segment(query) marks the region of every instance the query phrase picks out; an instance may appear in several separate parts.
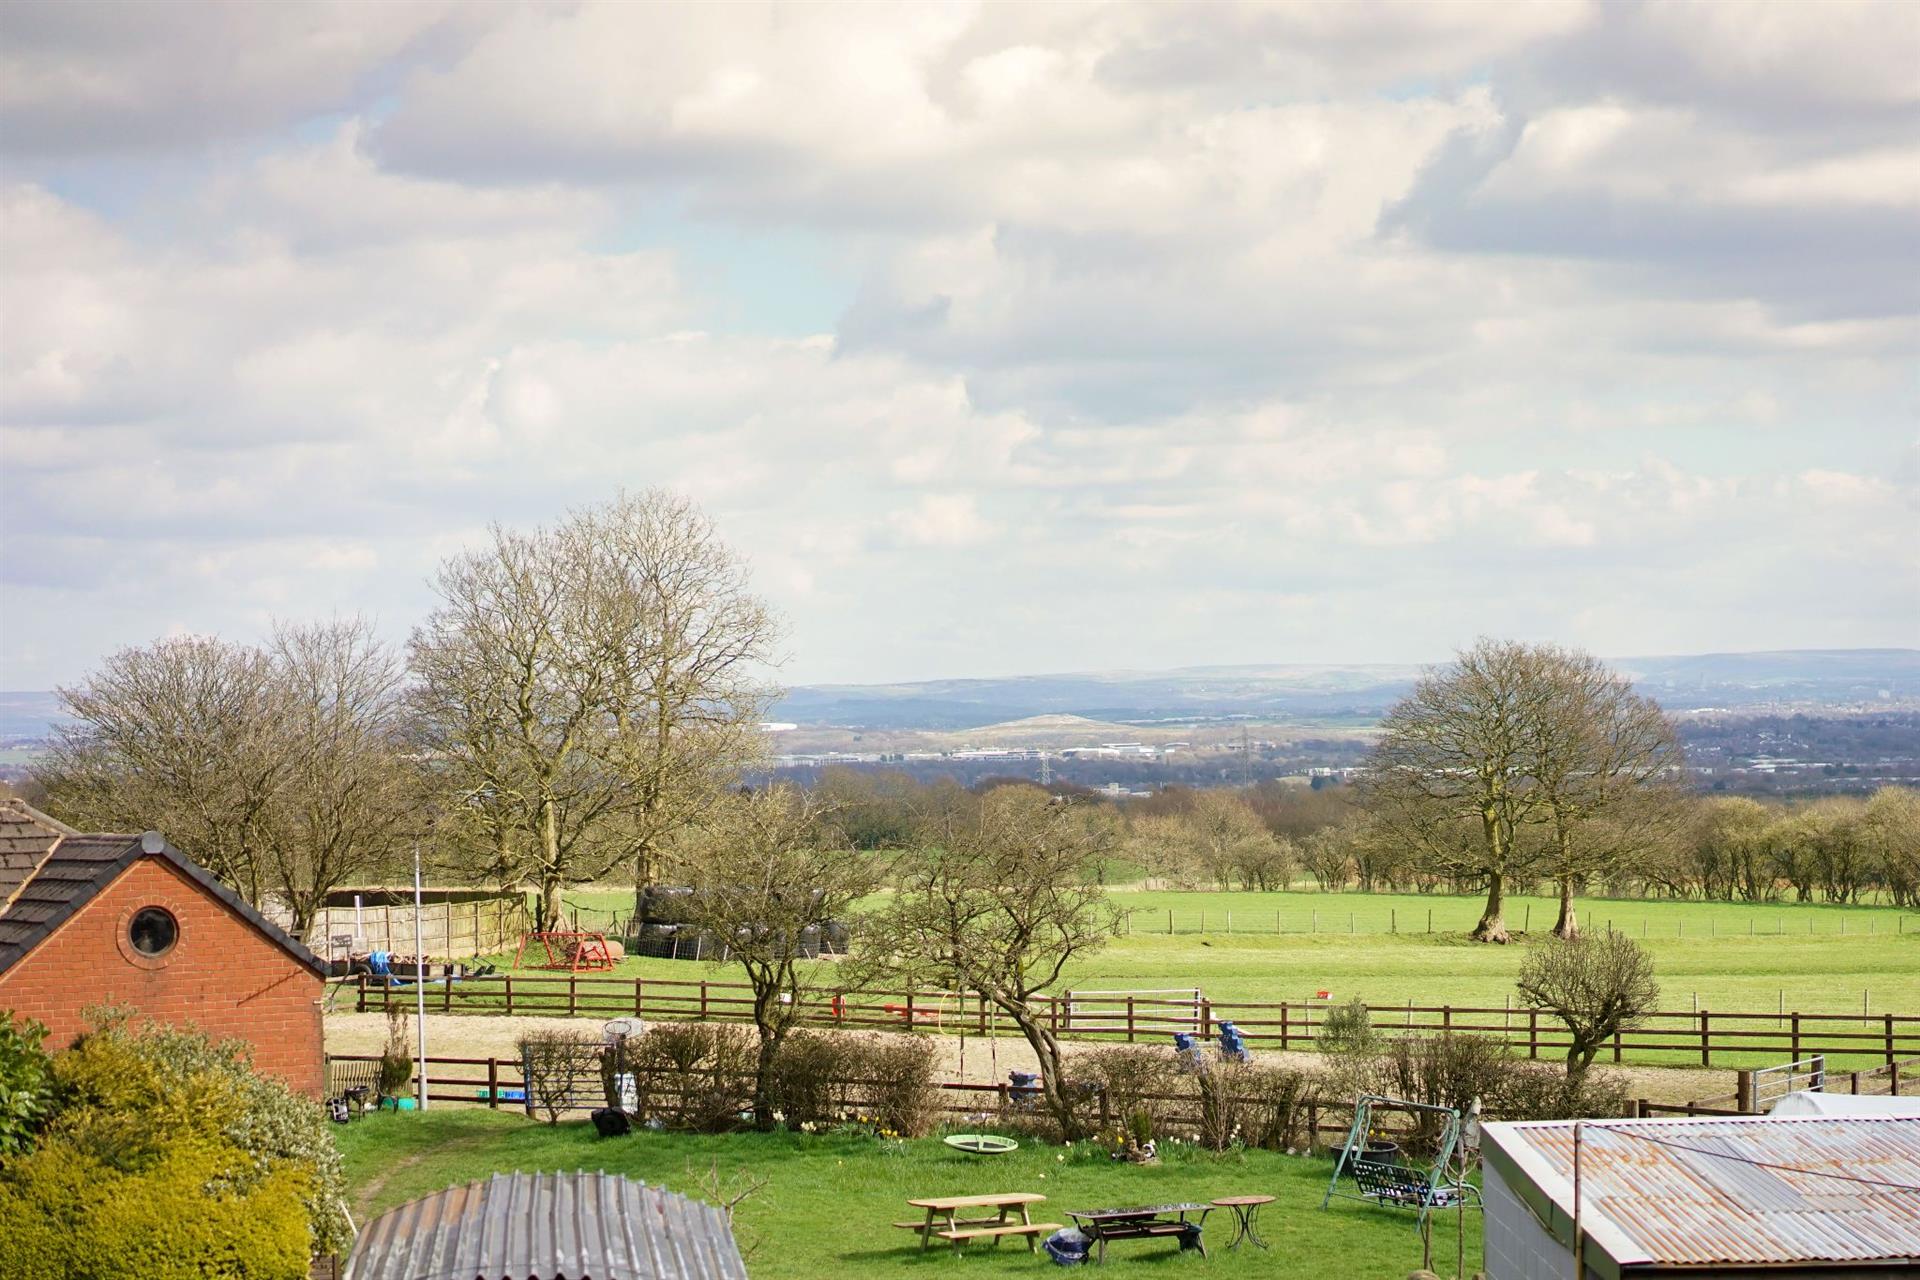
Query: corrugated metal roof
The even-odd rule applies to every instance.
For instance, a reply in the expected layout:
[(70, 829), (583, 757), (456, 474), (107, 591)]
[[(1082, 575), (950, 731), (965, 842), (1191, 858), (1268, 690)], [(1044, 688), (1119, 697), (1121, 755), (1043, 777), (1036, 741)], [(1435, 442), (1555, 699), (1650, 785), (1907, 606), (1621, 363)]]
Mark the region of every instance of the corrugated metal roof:
[(347, 1280), (745, 1280), (746, 1272), (724, 1210), (616, 1175), (583, 1172), (496, 1175), (407, 1203), (371, 1222), (359, 1235), (347, 1265)]
[[(1583, 1228), (1620, 1264), (1667, 1265), (1920, 1261), (1920, 1120), (1887, 1117), (1734, 1118), (1584, 1122), (1580, 1155)], [(1572, 1210), (1573, 1124), (1569, 1122), (1487, 1124), (1484, 1141), (1506, 1155), (1569, 1218)]]

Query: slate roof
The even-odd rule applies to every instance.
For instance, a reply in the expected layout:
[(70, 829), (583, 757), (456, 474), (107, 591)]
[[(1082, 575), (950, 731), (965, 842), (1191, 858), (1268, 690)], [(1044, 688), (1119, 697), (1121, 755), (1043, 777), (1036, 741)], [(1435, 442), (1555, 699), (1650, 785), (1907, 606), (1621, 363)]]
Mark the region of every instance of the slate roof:
[(613, 1174), (581, 1172), (539, 1174), (501, 1173), (409, 1202), (370, 1222), (359, 1234), (347, 1264), (347, 1280), (704, 1280), (746, 1280), (746, 1270), (723, 1209)]
[(73, 829), (18, 799), (0, 800), (0, 911), (4, 910), (8, 902), (43, 858), (63, 836), (77, 834)]
[(0, 975), (10, 969), (67, 920), (79, 912), (141, 857), (163, 858), (304, 965), (325, 978), (328, 971), (325, 962), (270, 921), (204, 869), (173, 848), (159, 833), (150, 831), (141, 835), (61, 834), (0, 911)]

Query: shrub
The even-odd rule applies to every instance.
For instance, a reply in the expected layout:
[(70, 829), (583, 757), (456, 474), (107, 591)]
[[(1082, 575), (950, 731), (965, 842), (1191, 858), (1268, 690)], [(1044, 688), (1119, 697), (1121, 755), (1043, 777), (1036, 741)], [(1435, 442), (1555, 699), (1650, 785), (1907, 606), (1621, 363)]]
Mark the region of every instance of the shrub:
[(1242, 1066), (1240, 1089), (1246, 1102), (1240, 1122), (1245, 1145), (1285, 1151), (1306, 1143), (1306, 1104), (1317, 1097), (1317, 1076), (1292, 1068), (1261, 1064), (1235, 1064)]
[(852, 1039), (845, 1060), (848, 1078), (855, 1081), (876, 1126), (902, 1136), (921, 1136), (931, 1130), (938, 1113), (938, 1092), (934, 1082), (935, 1049), (931, 1043), (918, 1037), (890, 1036)]
[(743, 1112), (750, 1111), (759, 1040), (753, 1029), (728, 1023), (660, 1023), (652, 1026), (635, 1042), (629, 1042), (636, 1079), (636, 1115), (668, 1127), (721, 1133), (737, 1125)]
[(1316, 1038), (1318, 1046), (1324, 1052), (1348, 1054), (1367, 1054), (1378, 1050), (1380, 1036), (1372, 1025), (1368, 1006), (1357, 995), (1344, 1004), (1328, 1009)]
[(5, 1224), (6, 1247), (0, 1250), (0, 1280), (295, 1280), (306, 1275), (311, 1246), (308, 1213), (301, 1200), (312, 1193), (300, 1169), (281, 1161), (264, 1178), (248, 1178), (245, 1157), (231, 1149), (184, 1132), (163, 1142), (144, 1166), (129, 1172), (104, 1163), (63, 1137), (51, 1137), (32, 1152), (9, 1162), (0, 1178), (0, 1222)]
[(1195, 1077), (1183, 1067), (1176, 1055), (1168, 1050), (1130, 1045), (1111, 1045), (1094, 1048), (1072, 1059), (1080, 1078), (1098, 1085), (1106, 1100), (1106, 1118), (1111, 1122), (1131, 1121), (1135, 1115), (1145, 1116), (1152, 1132), (1163, 1131), (1173, 1115), (1190, 1114), (1195, 1093)]
[(857, 1037), (846, 1033), (795, 1031), (784, 1040), (775, 1059), (772, 1086), (774, 1106), (789, 1127), (833, 1125), (848, 1117), (853, 1099), (845, 1083), (855, 1075), (851, 1062)]
[[(1410, 1037), (1393, 1040), (1381, 1059), (1387, 1094), (1405, 1100), (1450, 1108), (1464, 1115), (1476, 1098), (1487, 1108), (1500, 1100), (1521, 1064), (1511, 1056), (1504, 1044), (1491, 1038), (1445, 1033), (1432, 1037)], [(1411, 1152), (1427, 1155), (1437, 1148), (1440, 1130), (1439, 1118), (1416, 1112), (1407, 1118), (1408, 1131), (1398, 1135)]]
[(1625, 1115), (1630, 1107), (1627, 1079), (1613, 1072), (1589, 1071), (1579, 1080), (1569, 1080), (1564, 1072), (1545, 1063), (1517, 1062), (1498, 1099), (1488, 1100), (1487, 1108), (1503, 1120), (1559, 1120), (1581, 1118), (1609, 1118)]
[(159, 1025), (136, 1030), (116, 1020), (82, 1038), (73, 1049), (54, 1060), (62, 1107), (52, 1127), (67, 1146), (123, 1171), (134, 1172), (165, 1156), (183, 1135), (231, 1148), (241, 1156), (208, 1191), (244, 1192), (293, 1170), (297, 1177), (315, 1249), (330, 1252), (346, 1247), (352, 1237), (346, 1211), (344, 1167), (323, 1109), (278, 1081), (252, 1072), (244, 1041), (215, 1042), (197, 1031)]
[(527, 1097), (531, 1106), (545, 1112), (549, 1125), (556, 1124), (561, 1113), (577, 1105), (581, 1096), (596, 1083), (603, 1083), (602, 1059), (605, 1047), (600, 1037), (590, 1032), (575, 1030), (529, 1032), (517, 1040), (516, 1047), (520, 1055)]
[(16, 1021), (10, 1011), (0, 1011), (0, 1158), (27, 1148), (51, 1111), (54, 1098), (54, 1078), (51, 1060), (41, 1047), (47, 1032), (44, 1026), (32, 1020)]

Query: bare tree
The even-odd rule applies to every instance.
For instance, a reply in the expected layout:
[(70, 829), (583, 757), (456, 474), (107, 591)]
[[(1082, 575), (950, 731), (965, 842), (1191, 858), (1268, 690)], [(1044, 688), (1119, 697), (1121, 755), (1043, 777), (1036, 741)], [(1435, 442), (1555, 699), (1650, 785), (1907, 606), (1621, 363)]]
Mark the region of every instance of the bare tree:
[[(409, 644), (418, 732), (434, 760), (433, 776), (449, 814), (472, 813), (492, 839), (486, 850), (507, 882), (531, 881), (540, 892), (539, 926), (554, 929), (560, 920), (565, 886), (599, 878), (621, 862), (627, 847), (611, 838), (604, 820), (621, 800), (622, 784), (600, 757), (607, 729), (613, 663), (594, 613), (590, 557), (566, 528), (522, 534), (495, 527), (491, 547), (455, 556), (443, 564), (434, 582), (441, 603), (415, 631)], [(469, 796), (483, 799), (476, 808), (447, 800)]]
[(609, 663), (607, 765), (624, 783), (620, 809), (632, 849), (636, 893), (653, 883), (661, 841), (696, 820), (723, 788), (762, 755), (761, 718), (777, 692), (765, 682), (780, 628), (769, 607), (749, 590), (747, 566), (695, 504), (670, 492), (650, 489), (574, 514), (569, 526), (591, 560), (592, 617)]
[(1567, 1026), (1571, 1038), (1566, 1063), (1569, 1081), (1581, 1081), (1601, 1048), (1618, 1032), (1635, 1026), (1656, 1007), (1659, 996), (1650, 955), (1625, 934), (1611, 932), (1543, 943), (1530, 948), (1522, 965), (1517, 987), (1526, 1005), (1552, 1013)]
[(673, 845), (670, 862), (675, 878), (692, 889), (684, 909), (686, 923), (726, 946), (715, 962), (742, 967), (753, 992), (753, 1019), (759, 1037), (754, 1096), (755, 1120), (761, 1128), (772, 1128), (774, 1063), (787, 1034), (797, 1025), (812, 994), (847, 983), (832, 962), (809, 958), (832, 922), (851, 926), (855, 904), (879, 886), (882, 864), (875, 855), (851, 851), (813, 798), (790, 787), (779, 786), (711, 805), (699, 828), (687, 832)]
[(1038, 787), (1008, 786), (940, 812), (922, 834), (922, 846), (903, 858), (887, 908), (881, 914), (871, 955), (904, 980), (978, 992), (1014, 1021), (1037, 1056), (1046, 1106), (1066, 1134), (1079, 1133), (1059, 1043), (1035, 998), (1057, 983), (1069, 963), (1101, 948), (1116, 932), (1120, 917), (1098, 880), (1098, 863), (1116, 849), (1117, 834), (1110, 816), (1092, 807), (1059, 803)]
[(398, 861), (403, 841), (417, 829), (419, 791), (416, 772), (405, 760), (405, 706), (402, 694), (403, 667), (392, 649), (378, 640), (370, 624), (358, 619), (278, 627), (271, 650), (280, 745), (286, 765), (262, 814), (260, 855), (271, 892), (291, 913), (294, 935), (303, 937), (331, 890), (387, 871)]
[(35, 768), (51, 813), (82, 829), (136, 831), (159, 828), (253, 904), (261, 904), (267, 887), (261, 850), (262, 818), (290, 766), (281, 743), (281, 701), (276, 697), (274, 664), (264, 650), (194, 635), (113, 653), (79, 686), (58, 691), (72, 724), (57, 730), (50, 749)]
[(1547, 832), (1544, 866), (1558, 886), (1559, 912), (1553, 934), (1571, 938), (1579, 932), (1573, 897), (1575, 883), (1618, 867), (1668, 838), (1680, 824), (1682, 808), (1660, 792), (1673, 790), (1683, 757), (1672, 723), (1654, 700), (1635, 693), (1630, 682), (1590, 654), (1557, 646), (1539, 646), (1529, 653), (1541, 694), (1530, 702), (1534, 712), (1526, 724), (1526, 764)]
[(1508, 880), (1537, 866), (1537, 842), (1529, 840), (1528, 825), (1540, 820), (1542, 797), (1531, 772), (1536, 730), (1551, 691), (1541, 677), (1540, 654), (1526, 645), (1482, 639), (1445, 668), (1423, 675), (1411, 694), (1390, 711), (1362, 782), (1364, 799), (1376, 823), (1412, 849), (1434, 870), (1482, 879), (1488, 888), (1485, 908), (1471, 936), (1478, 941), (1509, 942), (1503, 911)]
[(445, 806), (454, 826), (467, 832), (471, 854), (504, 881), (529, 880), (540, 889), (542, 928), (559, 921), (566, 886), (604, 877), (625, 862), (646, 879), (661, 839), (694, 818), (757, 750), (757, 720), (767, 692), (751, 678), (768, 658), (775, 626), (764, 606), (745, 591), (744, 567), (695, 507), (672, 495), (653, 492), (578, 511), (553, 528), (523, 534), (495, 528), (491, 547), (449, 559), (435, 581), (442, 603), (415, 632), (410, 649), (424, 743), (436, 759), (442, 792), (466, 799)]

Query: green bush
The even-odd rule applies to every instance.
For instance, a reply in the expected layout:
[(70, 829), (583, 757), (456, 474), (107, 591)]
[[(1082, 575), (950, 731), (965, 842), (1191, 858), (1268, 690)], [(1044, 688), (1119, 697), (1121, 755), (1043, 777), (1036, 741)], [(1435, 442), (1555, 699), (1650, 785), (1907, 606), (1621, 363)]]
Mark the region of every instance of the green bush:
[(60, 1109), (48, 1131), (68, 1147), (122, 1173), (138, 1173), (168, 1156), (182, 1139), (231, 1148), (240, 1158), (222, 1167), (221, 1181), (208, 1187), (209, 1192), (247, 1194), (256, 1186), (296, 1174), (315, 1250), (330, 1252), (345, 1248), (352, 1235), (346, 1211), (344, 1168), (323, 1109), (278, 1081), (252, 1072), (241, 1042), (216, 1043), (197, 1031), (158, 1026), (137, 1030), (114, 1020), (54, 1060)]
[(1194, 1074), (1184, 1069), (1176, 1056), (1165, 1049), (1133, 1045), (1104, 1045), (1076, 1054), (1072, 1063), (1077, 1077), (1098, 1085), (1106, 1100), (1105, 1112), (1108, 1124), (1132, 1123), (1134, 1116), (1145, 1116), (1149, 1127), (1148, 1137), (1166, 1130), (1169, 1121), (1177, 1114), (1191, 1115), (1196, 1094)]
[(54, 1078), (51, 1060), (41, 1047), (48, 1030), (33, 1020), (16, 1021), (11, 1011), (0, 1011), (0, 1158), (27, 1149), (49, 1114), (54, 1102)]
[(934, 1079), (935, 1046), (923, 1038), (904, 1036), (852, 1037), (846, 1051), (845, 1068), (877, 1128), (901, 1136), (921, 1136), (931, 1131), (938, 1113), (939, 1101)]
[(1379, 1045), (1379, 1034), (1371, 1023), (1370, 1010), (1364, 1001), (1355, 995), (1347, 1003), (1327, 1009), (1316, 1039), (1317, 1046), (1324, 1052), (1348, 1054), (1363, 1054), (1375, 1052)]
[(857, 1036), (838, 1032), (803, 1031), (792, 1032), (782, 1044), (774, 1062), (772, 1085), (774, 1106), (786, 1125), (793, 1128), (832, 1126), (848, 1118), (854, 1109), (854, 1096), (846, 1082), (852, 1078), (852, 1049)]
[(742, 1114), (751, 1110), (759, 1041), (752, 1028), (724, 1023), (657, 1023), (627, 1046), (636, 1079), (636, 1113), (644, 1120), (667, 1127), (713, 1133), (724, 1132), (738, 1125)]
[(160, 1143), (140, 1169), (129, 1171), (104, 1163), (63, 1136), (49, 1137), (29, 1154), (9, 1161), (0, 1177), (0, 1220), (7, 1243), (0, 1250), (0, 1280), (295, 1280), (306, 1275), (310, 1248), (306, 1180), (296, 1166), (282, 1161), (263, 1177), (251, 1177), (244, 1154), (227, 1145), (184, 1134)]

